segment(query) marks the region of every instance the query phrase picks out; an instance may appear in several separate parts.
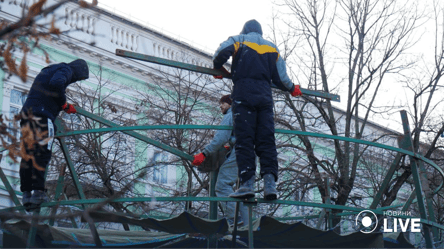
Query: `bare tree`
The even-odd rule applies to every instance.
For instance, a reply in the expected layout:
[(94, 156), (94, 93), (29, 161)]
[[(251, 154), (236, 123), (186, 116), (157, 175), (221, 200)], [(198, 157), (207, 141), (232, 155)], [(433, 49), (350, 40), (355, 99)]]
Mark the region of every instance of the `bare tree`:
[[(423, 40), (423, 44), (427, 44), (427, 49), (421, 50), (418, 61), (417, 66), (407, 74), (401, 75), (400, 80), (406, 89), (407, 99), (406, 104), (411, 120), (411, 134), (413, 141), (413, 150), (427, 158), (433, 160), (438, 166), (442, 168), (444, 159), (442, 134), (444, 134), (444, 119), (442, 115), (444, 108), (442, 80), (444, 73), (444, 46), (443, 41), (444, 29), (443, 24), (444, 4), (440, 1), (428, 1), (430, 8), (430, 19), (428, 23), (431, 28), (429, 32), (424, 32), (423, 36), (427, 39)], [(442, 208), (443, 194), (443, 189), (434, 195), (424, 197), (432, 200), (435, 212), (435, 218), (437, 222), (442, 221), (444, 216)], [(442, 178), (435, 169), (427, 166), (429, 185), (421, 186), (432, 193), (442, 182)], [(411, 170), (406, 170), (396, 182), (398, 185), (410, 178)], [(397, 195), (388, 196), (382, 205), (389, 205)]]
[[(382, 90), (391, 81), (390, 74), (399, 74), (412, 67), (413, 62), (404, 56), (410, 47), (416, 43), (412, 36), (420, 22), (421, 14), (412, 1), (385, 1), (381, 0), (349, 1), (309, 0), (303, 2), (288, 0), (284, 0), (280, 2), (287, 14), (283, 20), (288, 28), (306, 40), (298, 42), (298, 49), (291, 49), (292, 53), (287, 60), (298, 82), (317, 90), (343, 92), (342, 97), (345, 107), (345, 113), (335, 109), (329, 100), (324, 101), (305, 97), (303, 101), (294, 101), (287, 95), (282, 95), (276, 102), (278, 109), (276, 113), (277, 123), (291, 129), (322, 132), (358, 139), (366, 139), (374, 141), (391, 134), (369, 134), (366, 129), (369, 125), (369, 119), (383, 108), (385, 112), (390, 110), (376, 104)], [(319, 155), (316, 149), (320, 143), (305, 136), (297, 136), (297, 141), (289, 139), (290, 144), (283, 146), (295, 148), (294, 155), (303, 153), (307, 159), (293, 166), (295, 169), (305, 164), (306, 174), (301, 176), (307, 176), (314, 182), (322, 197), (326, 196), (325, 180), (321, 174), (325, 172), (332, 181), (333, 200), (335, 204), (344, 205), (351, 202), (351, 193), (359, 176), (361, 162), (367, 147), (347, 141), (331, 141), (332, 154), (328, 156)], [(323, 141), (324, 146), (328, 146), (330, 142)], [(338, 224), (340, 220), (336, 219), (333, 223)]]
[[(141, 103), (137, 108), (144, 114), (142, 119), (137, 120), (139, 124), (156, 125), (186, 125), (195, 124), (218, 125), (218, 122), (221, 117), (216, 107), (223, 88), (229, 94), (227, 84), (222, 87), (219, 80), (217, 85), (215, 80), (210, 76), (172, 68), (166, 69), (161, 67), (158, 71), (154, 72), (146, 86), (138, 90), (141, 99)], [(215, 131), (211, 130), (179, 129), (167, 129), (161, 130), (150, 131), (149, 135), (162, 143), (192, 155), (194, 155), (208, 143)], [(191, 165), (191, 161), (174, 156), (166, 156), (162, 163), (171, 167), (179, 167), (182, 175), (175, 177), (179, 179), (172, 185), (176, 185), (176, 189), (172, 191), (174, 196), (196, 196), (200, 194), (207, 194), (209, 184), (207, 175), (199, 173), (194, 166)], [(177, 55), (176, 59), (180, 60), (193, 62), (192, 58), (184, 52)], [(193, 207), (198, 213), (206, 204), (202, 206)], [(187, 204), (186, 209), (190, 208), (191, 202)], [(158, 165), (153, 165), (155, 170)]]

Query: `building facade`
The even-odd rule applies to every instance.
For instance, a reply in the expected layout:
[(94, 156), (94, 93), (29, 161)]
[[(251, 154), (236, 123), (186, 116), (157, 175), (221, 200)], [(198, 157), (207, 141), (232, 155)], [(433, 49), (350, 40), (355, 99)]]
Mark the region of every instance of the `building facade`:
[[(78, 58), (86, 60), (92, 73), (89, 79), (77, 84), (82, 85), (83, 91), (76, 86), (70, 86), (70, 92), (76, 97), (84, 93), (90, 96), (106, 96), (107, 100), (102, 103), (110, 103), (117, 110), (109, 112), (110, 118), (119, 116), (123, 121), (134, 121), (133, 124), (149, 124), (152, 117), (141, 123), (145, 118), (138, 107), (143, 100), (141, 91), (152, 100), (161, 97), (152, 92), (150, 87), (162, 87), (174, 89), (174, 85), (183, 84), (170, 79), (181, 79), (183, 73), (187, 76), (187, 81), (206, 82), (199, 104), (203, 107), (199, 112), (208, 112), (211, 108), (215, 109), (221, 93), (228, 93), (230, 88), (225, 81), (214, 81), (195, 73), (181, 72), (175, 69), (116, 56), (116, 48), (168, 59), (181, 61), (200, 66), (212, 68), (212, 55), (193, 46), (170, 37), (155, 30), (99, 8), (84, 9), (71, 1), (56, 10), (54, 14), (58, 17), (56, 25), (63, 33), (40, 42), (40, 47), (49, 54), (51, 63), (68, 62)], [(173, 195), (176, 190), (185, 188), (188, 173), (183, 168), (164, 163), (171, 161), (173, 156), (157, 148), (132, 139), (126, 139), (129, 154), (119, 160), (122, 164), (126, 164), (134, 174), (141, 168), (148, 164), (154, 166), (143, 179), (137, 179), (134, 189), (134, 195), (148, 196)], [(19, 111), (34, 78), (48, 64), (45, 60), (45, 54), (39, 49), (35, 49), (28, 56), (28, 80), (24, 83), (17, 76), (5, 77), (5, 73), (0, 71), (0, 103), (2, 113), (10, 117)], [(23, 9), (28, 7), (32, 1), (21, 0), (1, 1), (0, 19), (12, 22), (17, 21), (21, 16)], [(19, 165), (9, 160), (5, 152), (0, 165), (15, 188), (19, 191)], [(396, 133), (374, 124), (369, 124), (365, 132), (367, 136)], [(330, 142), (318, 141), (315, 153), (334, 157)], [(0, 208), (13, 206), (6, 191), (0, 189)], [(207, 114), (207, 120), (216, 124), (221, 114)], [(315, 132), (328, 133), (327, 127), (313, 127), (310, 131)], [(385, 143), (396, 147), (396, 136), (388, 138)], [(310, 195), (311, 201), (320, 201), (320, 195), (314, 191)], [(77, 123), (75, 116), (63, 115), (63, 119), (71, 119), (71, 123)], [(288, 160), (292, 156), (284, 152), (280, 154), (281, 160)], [(56, 0), (48, 0), (46, 7), (55, 4)], [(202, 120), (196, 119), (195, 124), (209, 124)], [(54, 181), (58, 175), (51, 175), (47, 180)], [(191, 85), (197, 92), (200, 83)], [(20, 59), (23, 55), (16, 51), (15, 56)], [(336, 109), (339, 118), (344, 112)], [(40, 22), (51, 22), (48, 17)], [(94, 102), (88, 106), (92, 107), (98, 103)], [(153, 137), (157, 134), (145, 132)], [(82, 179), (89, 179), (86, 173)], [(10, 130), (20, 136), (15, 129)], [(79, 101), (81, 97), (72, 98)], [(100, 85), (100, 94), (97, 93)]]

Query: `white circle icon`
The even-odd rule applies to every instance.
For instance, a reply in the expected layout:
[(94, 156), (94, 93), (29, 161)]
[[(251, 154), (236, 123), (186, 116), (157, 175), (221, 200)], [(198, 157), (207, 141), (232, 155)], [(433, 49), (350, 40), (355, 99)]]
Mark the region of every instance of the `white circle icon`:
[[(360, 232), (365, 233), (370, 233), (374, 231), (378, 225), (378, 221), (377, 217), (375, 213), (369, 210), (363, 210), (357, 215), (355, 220), (355, 224), (358, 225), (358, 220), (360, 220), (362, 225), (366, 228), (370, 228), (371, 230), (369, 231), (365, 231), (362, 229), (361, 228)], [(373, 222), (371, 217), (372, 215), (375, 219), (375, 225), (374, 223), (372, 230), (371, 228)]]
[(368, 227), (371, 225), (372, 221), (370, 217), (368, 216), (366, 216), (362, 218), (362, 222), (361, 220), (363, 226)]

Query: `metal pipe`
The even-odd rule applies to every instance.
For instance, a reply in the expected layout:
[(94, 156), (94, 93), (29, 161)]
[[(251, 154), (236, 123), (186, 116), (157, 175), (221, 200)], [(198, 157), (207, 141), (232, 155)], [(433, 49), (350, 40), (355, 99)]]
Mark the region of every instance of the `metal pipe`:
[[(119, 56), (134, 59), (140, 60), (162, 65), (183, 69), (195, 72), (217, 76), (222, 76), (225, 78), (231, 78), (231, 75), (218, 70), (198, 66), (191, 64), (175, 61), (170, 60), (138, 53), (133, 52), (119, 49), (116, 49), (116, 55)], [(331, 100), (332, 101), (340, 102), (340, 95), (331, 94), (326, 92), (310, 90), (301, 88), (301, 92), (305, 95), (309, 96), (322, 98)]]

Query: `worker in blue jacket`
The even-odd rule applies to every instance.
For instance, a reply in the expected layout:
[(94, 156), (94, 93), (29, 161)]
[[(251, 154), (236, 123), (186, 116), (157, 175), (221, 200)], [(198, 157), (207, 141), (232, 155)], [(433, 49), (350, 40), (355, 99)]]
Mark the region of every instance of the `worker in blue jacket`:
[(284, 91), (290, 92), (292, 96), (302, 96), (299, 85), (294, 85), (286, 73), (286, 64), (280, 55), (276, 45), (262, 38), (262, 29), (260, 23), (255, 20), (251, 20), (245, 23), (240, 35), (230, 37), (220, 45), (213, 58), (214, 68), (224, 71), (223, 64), (232, 56), (231, 76), (234, 84), (232, 94), (233, 103), (234, 133), (236, 140), (235, 149), (241, 187), (229, 197), (242, 198), (249, 198), (254, 197), (253, 187), (255, 180), (256, 167), (255, 162), (255, 153), (260, 159), (260, 173), (264, 181), (264, 197), (269, 200), (277, 199), (276, 182), (278, 178), (278, 168), (277, 153), (274, 134), (275, 133), (272, 92), (272, 86)]
[(51, 65), (42, 69), (35, 79), (20, 113), (21, 117), (20, 123), (22, 135), (22, 145), (27, 153), (22, 158), (20, 165), (20, 174), (21, 190), (23, 194), (22, 202), (25, 207), (38, 206), (42, 203), (48, 201), (45, 191), (45, 170), (51, 158), (51, 150), (54, 136), (56, 129), (54, 122), (56, 118), (62, 110), (68, 113), (76, 113), (76, 108), (72, 105), (67, 103), (65, 89), (72, 83), (90, 78), (89, 77), (89, 71), (87, 63), (80, 58), (69, 63), (62, 63)]
[[(205, 147), (201, 153), (194, 155), (193, 165), (200, 166), (207, 156), (218, 152), (225, 144), (229, 143), (231, 145), (225, 148), (229, 149), (226, 159), (220, 167), (219, 170), (216, 182), (215, 190), (217, 197), (227, 197), (234, 192), (232, 188), (236, 185), (238, 178), (238, 168), (236, 162), (236, 155), (234, 147), (235, 139), (232, 133), (232, 130), (218, 130), (210, 143)], [(230, 95), (223, 95), (219, 102), (221, 111), (224, 116), (220, 124), (223, 126), (233, 126), (233, 118), (231, 104), (232, 106), (232, 101)], [(230, 226), (234, 225), (235, 209), (235, 202), (222, 202), (225, 216)], [(240, 202), (240, 209), (239, 209), (242, 220), (239, 220), (238, 224), (248, 224), (248, 213), (247, 208)]]

